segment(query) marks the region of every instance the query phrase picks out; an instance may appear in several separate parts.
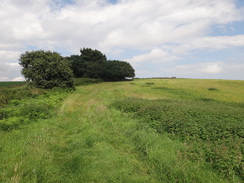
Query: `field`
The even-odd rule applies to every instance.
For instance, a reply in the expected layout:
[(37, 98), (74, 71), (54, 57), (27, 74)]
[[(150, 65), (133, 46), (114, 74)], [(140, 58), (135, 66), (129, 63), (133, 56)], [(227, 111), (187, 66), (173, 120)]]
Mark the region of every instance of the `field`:
[(4, 87), (11, 86), (21, 85), (25, 84), (25, 82), (19, 81), (15, 82), (0, 82), (0, 87)]
[(243, 159), (244, 147), (243, 143), (244, 131), (244, 81), (218, 80), (170, 79), (139, 79), (129, 82), (99, 83), (77, 86), (75, 91), (64, 91), (60, 89), (54, 89), (49, 91), (28, 89), (24, 88), (30, 97), (8, 99), (0, 109), (0, 171), (0, 182), (119, 182), (219, 182), (244, 182), (244, 163)]

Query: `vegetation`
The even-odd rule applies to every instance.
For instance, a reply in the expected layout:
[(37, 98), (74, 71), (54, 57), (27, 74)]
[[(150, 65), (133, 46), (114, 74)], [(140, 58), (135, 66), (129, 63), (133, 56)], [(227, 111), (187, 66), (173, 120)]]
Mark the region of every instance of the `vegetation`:
[(106, 63), (103, 73), (102, 78), (103, 79), (106, 81), (123, 81), (127, 79), (125, 78), (133, 78), (135, 75), (133, 67), (128, 63), (127, 62), (114, 60), (111, 60)]
[(19, 64), (23, 67), (22, 72), (23, 76), (25, 77), (27, 82), (31, 85), (38, 88), (42, 88), (49, 89), (55, 87), (73, 87), (74, 80), (72, 70), (70, 69), (69, 62), (62, 57), (58, 53), (54, 52), (39, 50), (41, 51), (37, 51), (27, 52), (21, 55), (19, 60), (20, 62)]
[(218, 170), (227, 177), (232, 177), (239, 176), (244, 178), (243, 169), (244, 164), (243, 163), (242, 153), (244, 149), (243, 142), (244, 133), (243, 118), (243, 106), (227, 104), (225, 103), (213, 101), (193, 101), (163, 100), (147, 100), (130, 98), (121, 100), (115, 102), (113, 106), (125, 112), (131, 112), (135, 113), (135, 117), (141, 119), (141, 123), (147, 123), (159, 133), (168, 133), (173, 137), (177, 137), (184, 142), (188, 149), (188, 152), (184, 152), (182, 155), (186, 156), (190, 159), (196, 161), (205, 161), (210, 162), (212, 166)]
[(86, 85), (98, 83), (100, 83), (104, 81), (100, 79), (86, 78), (75, 78), (75, 86)]
[(9, 82), (0, 82), (0, 87), (15, 87), (17, 85), (24, 85), (25, 83), (26, 82), (18, 81), (11, 81)]
[(71, 90), (66, 90), (58, 88), (54, 88), (48, 91), (47, 90), (33, 89), (24, 87), (20, 88), (18, 87), (16, 88), (7, 89), (3, 90), (0, 90), (0, 106), (2, 106), (0, 109), (0, 130), (9, 131), (30, 123), (35, 121), (41, 118), (44, 119), (48, 118), (52, 114), (53, 110), (57, 105), (67, 94)]
[(0, 107), (5, 105), (9, 103), (9, 101), (14, 100), (18, 100), (22, 99), (35, 97), (43, 93), (43, 90), (34, 88), (28, 88), (24, 85), (20, 84), (21, 85), (18, 84), (14, 85), (9, 85), (4, 87), (0, 87)]
[[(21, 125), (8, 131), (4, 129), (0, 130), (0, 173), (0, 182), (145, 182), (225, 182), (243, 182), (243, 107), (244, 100), (243, 96), (244, 88), (243, 81), (168, 79), (142, 79), (130, 82), (98, 83), (87, 85), (77, 86), (75, 91), (66, 98), (62, 103), (54, 98), (64, 94), (53, 90), (30, 100), (11, 101), (4, 109), (25, 106), (22, 111), (17, 108), (18, 113), (23, 112), (22, 116), (27, 119), (32, 119), (25, 125)], [(32, 106), (44, 100), (49, 106), (49, 100), (54, 102), (56, 107), (50, 107), (54, 115), (46, 114), (45, 107), (41, 108), (46, 117), (42, 119), (42, 115), (35, 118), (35, 109), (31, 112)]]
[(132, 78), (135, 76), (135, 72), (132, 66), (128, 63), (123, 61), (111, 60), (107, 60), (106, 55), (102, 54), (100, 51), (91, 49), (92, 48), (84, 48), (80, 50), (81, 54), (79, 55), (72, 55), (66, 58), (71, 61), (72, 65), (72, 69), (75, 77), (78, 78), (89, 78), (102, 79), (106, 81), (122, 81), (126, 79), (126, 77), (128, 77)]
[(106, 56), (99, 51), (97, 50), (93, 50), (90, 48), (84, 48), (80, 50), (81, 55), (73, 55), (69, 57), (66, 58), (71, 61), (72, 65), (71, 69), (72, 68), (75, 78), (101, 78), (102, 73), (102, 69), (100, 68), (103, 68), (105, 64), (107, 59)]
[(19, 64), (23, 67), (22, 74), (25, 78), (28, 84), (31, 86), (38, 88), (50, 89), (56, 87), (74, 87), (74, 78), (89, 78), (102, 80), (109, 81), (121, 81), (126, 80), (127, 77), (133, 78), (135, 76), (135, 72), (133, 68), (129, 63), (122, 61), (112, 60), (114, 61), (108, 61), (105, 55), (100, 52), (100, 51), (89, 48), (84, 48), (80, 50), (81, 54), (79, 55), (72, 55), (69, 57), (64, 58), (59, 54), (55, 52), (39, 50), (39, 51), (26, 52), (20, 56), (19, 60)]

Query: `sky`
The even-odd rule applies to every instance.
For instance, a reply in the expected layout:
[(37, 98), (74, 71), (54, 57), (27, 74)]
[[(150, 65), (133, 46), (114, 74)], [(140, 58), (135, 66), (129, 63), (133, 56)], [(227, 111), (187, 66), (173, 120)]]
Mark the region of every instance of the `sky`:
[(136, 72), (136, 77), (142, 78), (151, 77), (167, 77), (213, 79), (227, 79), (244, 80), (244, 0), (138, 0), (1, 0), (0, 7), (0, 81), (14, 81), (25, 80), (21, 74), (21, 67), (18, 63), (19, 56), (27, 51), (42, 50), (49, 50), (57, 52), (63, 56), (78, 55), (81, 48), (90, 48), (99, 50), (106, 55), (108, 59), (126, 61), (132, 65)]

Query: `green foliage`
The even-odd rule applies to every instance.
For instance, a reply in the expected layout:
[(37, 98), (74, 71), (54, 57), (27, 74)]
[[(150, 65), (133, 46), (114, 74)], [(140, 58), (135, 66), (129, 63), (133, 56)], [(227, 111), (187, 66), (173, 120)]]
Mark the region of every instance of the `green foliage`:
[(40, 89), (28, 88), (24, 87), (18, 88), (20, 87), (17, 87), (13, 88), (8, 88), (0, 89), (0, 106), (3, 106), (9, 103), (9, 101), (14, 100), (19, 100), (25, 98), (30, 98), (35, 97), (43, 93), (44, 93), (44, 91)]
[(98, 62), (102, 63), (103, 62), (107, 60), (105, 59), (107, 59), (105, 54), (103, 54), (99, 51), (95, 49), (96, 50), (94, 50), (90, 48), (84, 48), (80, 50), (81, 56), (83, 61), (84, 60), (86, 62)]
[(103, 72), (102, 78), (107, 81), (122, 81), (126, 79), (126, 77), (133, 78), (135, 75), (135, 71), (131, 65), (129, 63), (122, 61), (111, 60), (111, 61), (106, 62), (105, 68)]
[(126, 77), (128, 77), (132, 78), (135, 76), (135, 72), (132, 66), (128, 63), (123, 61), (111, 60), (107, 60), (106, 56), (99, 51), (88, 48), (84, 48), (80, 50), (81, 54), (79, 55), (73, 55), (69, 57), (66, 58), (71, 61), (72, 65), (72, 69), (75, 77), (78, 78), (91, 78), (102, 79), (108, 81), (122, 81), (126, 79)]
[(23, 100), (11, 100), (8, 105), (3, 108), (0, 108), (0, 130), (7, 131), (18, 128), (28, 123), (37, 121), (39, 119), (45, 119), (49, 118), (53, 111), (53, 110), (67, 94), (70, 90), (66, 90), (57, 88), (53, 88), (52, 90), (45, 93), (45, 94), (38, 96), (33, 97), (35, 98), (20, 98)]
[(76, 78), (101, 78), (102, 70), (103, 67), (106, 61), (106, 56), (99, 51), (98, 50), (94, 50), (90, 48), (84, 48), (80, 50), (81, 55), (73, 55), (69, 57), (66, 58), (71, 61), (72, 65), (71, 67), (73, 71), (75, 79)]
[(38, 88), (47, 88), (45, 89), (56, 87), (73, 87), (73, 74), (68, 61), (66, 60), (56, 52), (47, 51), (39, 50), (41, 51), (37, 51), (27, 52), (21, 55), (19, 60), (20, 62), (19, 64), (23, 67), (22, 71), (22, 75), (26, 78), (27, 82), (31, 85)]
[(233, 106), (227, 103), (208, 101), (209, 102), (201, 101), (191, 101), (157, 100), (147, 100), (130, 98), (115, 101), (113, 105), (116, 109), (122, 110), (125, 112), (130, 112), (135, 113), (134, 117), (138, 118), (147, 123), (159, 133), (163, 133), (167, 132), (174, 137), (178, 137), (188, 144), (188, 154), (186, 155), (189, 159), (206, 161), (212, 164), (213, 168), (218, 170), (227, 177), (230, 178), (237, 176), (244, 178), (243, 169), (243, 152), (244, 148), (243, 144), (244, 130), (243, 122), (244, 123), (243, 107)]

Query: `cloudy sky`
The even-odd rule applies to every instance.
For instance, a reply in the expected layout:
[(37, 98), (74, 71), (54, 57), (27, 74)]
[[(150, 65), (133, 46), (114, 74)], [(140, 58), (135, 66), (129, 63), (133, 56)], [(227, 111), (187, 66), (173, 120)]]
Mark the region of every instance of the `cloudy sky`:
[(20, 54), (29, 51), (41, 49), (55, 51), (64, 56), (79, 54), (80, 48), (86, 47), (100, 50), (107, 58), (127, 61), (135, 68), (137, 77), (163, 77), (196, 78), (231, 79), (237, 79), (244, 80), (244, 0), (238, 0), (118, 0), (1, 0), (0, 7), (0, 81), (22, 80), (21, 71), (18, 61)]

